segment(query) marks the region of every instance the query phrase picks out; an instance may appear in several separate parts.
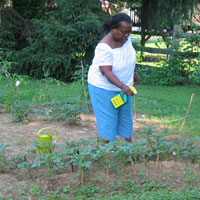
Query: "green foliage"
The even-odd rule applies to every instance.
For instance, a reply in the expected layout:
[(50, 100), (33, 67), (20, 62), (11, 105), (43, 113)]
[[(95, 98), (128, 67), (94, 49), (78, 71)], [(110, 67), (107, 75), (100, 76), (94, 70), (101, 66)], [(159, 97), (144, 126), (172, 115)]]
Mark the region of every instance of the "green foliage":
[(7, 168), (10, 164), (10, 163), (7, 159), (7, 158), (5, 154), (5, 150), (9, 145), (0, 144), (0, 171), (2, 171), (6, 169), (6, 166)]
[(35, 168), (40, 166), (40, 163), (39, 165), (37, 159), (36, 161), (33, 155), (31, 154), (33, 153), (28, 152), (30, 153), (20, 153), (17, 155), (16, 164), (17, 164), (17, 168), (24, 170), (28, 172), (30, 178), (34, 178), (32, 176), (32, 170)]
[[(115, 196), (121, 194), (117, 198), (122, 199), (122, 197), (127, 197), (124, 199), (149, 199), (146, 197), (151, 197), (154, 199), (158, 199), (162, 196), (162, 199), (181, 199), (185, 196), (198, 199), (199, 195), (198, 188), (195, 188), (199, 183), (192, 168), (188, 168), (183, 175), (183, 181), (192, 191), (183, 190), (184, 195), (177, 190), (175, 194), (172, 189), (168, 188), (166, 182), (158, 184), (155, 180), (149, 180), (146, 176), (145, 170), (141, 170), (136, 173), (134, 179), (132, 179), (131, 174), (126, 174), (125, 179), (115, 179), (116, 181), (107, 182), (107, 188), (102, 188), (97, 184), (102, 184), (105, 177), (95, 177), (96, 173), (92, 174), (94, 175), (88, 183), (82, 182), (87, 170), (96, 170), (91, 166), (101, 162), (105, 168), (109, 168), (114, 160), (116, 163), (120, 164), (125, 161), (124, 157), (134, 157), (134, 155), (139, 153), (139, 157), (142, 157), (142, 153), (143, 151), (148, 160), (156, 160), (155, 155), (160, 155), (164, 152), (166, 152), (166, 157), (163, 157), (163, 160), (169, 159), (181, 161), (188, 160), (187, 164), (189, 165), (192, 160), (190, 156), (193, 151), (197, 150), (196, 156), (197, 154), (199, 156), (194, 159), (200, 159), (198, 150), (200, 138), (185, 137), (176, 139), (173, 143), (162, 138), (167, 134), (155, 133), (153, 128), (152, 127), (143, 130), (140, 134), (144, 139), (138, 140), (133, 143), (128, 143), (125, 141), (117, 141), (106, 144), (94, 138), (87, 140), (81, 138), (79, 141), (64, 141), (64, 144), (60, 144), (61, 149), (57, 149), (58, 145), (52, 152), (44, 154), (38, 155), (33, 154), (31, 150), (26, 153), (21, 153), (17, 155), (15, 160), (17, 167), (28, 172), (32, 179), (31, 184), (27, 191), (29, 196), (40, 196), (41, 199), (67, 199), (66, 197), (80, 199), (107, 199)], [(70, 171), (68, 168), (71, 163), (78, 167), (78, 171), (81, 178), (81, 184), (78, 188), (70, 184), (63, 187), (58, 187), (53, 191), (44, 192), (39, 185), (33, 182), (36, 177), (32, 176), (32, 169), (40, 169), (36, 171), (42, 173), (45, 178), (45, 171), (53, 184), (55, 174), (61, 172), (65, 173)], [(18, 190), (19, 195), (25, 195), (25, 188)], [(5, 150), (6, 145), (0, 145), (0, 150)], [(138, 159), (138, 162), (146, 162), (144, 159)], [(138, 146), (140, 151), (133, 151)], [(138, 163), (135, 159), (132, 164)], [(61, 194), (65, 192), (65, 198)], [(171, 154), (176, 151), (178, 154)], [(126, 162), (126, 166), (130, 163)], [(164, 176), (162, 180), (166, 180)], [(113, 165), (113, 168), (118, 166)], [(98, 167), (102, 167), (100, 164)]]
[(151, 34), (156, 32), (163, 31), (163, 29), (172, 30), (174, 24), (179, 24), (183, 22), (184, 21), (191, 21), (191, 14), (193, 14), (196, 8), (198, 9), (199, 0), (189, 0), (191, 1), (185, 0), (178, 1), (176, 0), (167, 0), (163, 1), (155, 0), (127, 0), (127, 6), (133, 8), (139, 8), (139, 10), (136, 14), (140, 16), (141, 22), (142, 32), (146, 34)]
[(41, 195), (42, 194), (42, 190), (40, 188), (37, 184), (33, 184), (30, 186), (29, 193), (33, 196)]
[(14, 101), (16, 102), (12, 103), (11, 108), (11, 113), (12, 113), (14, 117), (14, 121), (16, 122), (20, 122), (24, 124), (26, 124), (28, 121), (28, 115), (30, 114), (30, 110), (29, 105), (27, 102), (21, 101)]
[(23, 18), (28, 19), (32, 19), (44, 17), (46, 8), (45, 5), (48, 1), (46, 0), (12, 0), (13, 7)]
[(15, 46), (16, 44), (14, 36), (12, 32), (8, 30), (4, 30), (0, 32), (0, 44), (1, 44), (0, 48), (3, 48), (4, 50), (4, 54), (5, 58), (7, 53), (8, 54), (10, 53), (5, 50), (12, 49), (13, 49), (17, 46)]
[[(24, 75), (25, 76), (10, 73), (10, 69), (12, 68), (12, 63), (7, 61), (0, 61), (0, 78), (4, 80), (6, 79), (8, 83), (9, 88), (3, 93), (5, 99), (4, 103), (6, 107), (6, 111), (11, 111), (14, 116), (14, 121), (17, 122), (28, 123), (28, 115), (31, 113), (37, 113), (43, 116), (45, 120), (53, 120), (69, 122), (75, 125), (80, 119), (79, 114), (89, 112), (89, 100), (87, 88), (86, 73), (86, 69), (84, 72), (83, 80), (81, 83), (81, 76), (78, 72), (75, 77), (76, 81), (76, 85), (79, 85), (79, 89), (80, 91), (78, 95), (75, 99), (75, 102), (71, 99), (64, 102), (59, 100), (55, 101), (53, 94), (49, 90), (50, 85), (55, 84), (58, 86), (65, 85), (65, 83), (57, 80), (57, 79), (49, 77), (49, 70), (45, 71), (43, 67), (43, 74), (44, 78), (40, 81), (45, 83), (43, 90), (41, 86), (40, 92), (36, 94), (38, 95), (31, 97), (33, 98), (26, 102), (19, 92), (19, 85), (23, 83), (24, 87), (28, 84), (29, 77)], [(31, 108), (31, 104), (37, 107), (43, 106), (43, 109), (36, 110)], [(72, 85), (72, 89), (75, 87)]]
[[(172, 48), (172, 53), (166, 61), (161, 61), (154, 67), (142, 67), (138, 69), (139, 76), (141, 81), (140, 83), (146, 84), (159, 85), (168, 85), (166, 86), (173, 85), (199, 85), (200, 81), (199, 82), (200, 64), (200, 49), (199, 45), (200, 39), (200, 34), (198, 33), (191, 35), (186, 35), (183, 33), (179, 33), (179, 37), (184, 38), (180, 40), (179, 47), (177, 51), (176, 47)], [(197, 26), (196, 28), (193, 30), (197, 30)], [(138, 62), (140, 61), (138, 57)]]
[(90, 106), (88, 90), (87, 85), (87, 77), (86, 73), (87, 69), (79, 71), (79, 66), (75, 66), (78, 70), (75, 72), (75, 76), (72, 78), (75, 80), (71, 86), (72, 90), (75, 90), (77, 86), (79, 90), (79, 94), (76, 95), (75, 99), (72, 100), (71, 98), (67, 100), (63, 101), (59, 100), (56, 101), (55, 99), (50, 96), (52, 96), (49, 91), (49, 84), (56, 83), (57, 85), (64, 84), (64, 83), (55, 79), (49, 77), (42, 80), (46, 83), (45, 88), (45, 93), (42, 92), (42, 96), (39, 97), (40, 101), (38, 101), (38, 98), (34, 98), (34, 102), (40, 102), (40, 105), (42, 105), (43, 109), (39, 110), (39, 114), (43, 115), (45, 120), (53, 120), (60, 121), (69, 122), (69, 124), (78, 124), (76, 123), (80, 121), (80, 114), (87, 113), (89, 112), (89, 106)]
[(34, 26), (36, 31), (34, 37), (29, 38), (29, 45), (20, 51), (14, 52), (10, 58), (18, 62), (18, 65), (13, 70), (18, 73), (31, 75), (32, 77), (43, 78), (43, 70), (49, 72), (49, 76), (64, 81), (69, 81), (75, 70), (75, 66), (80, 63), (80, 59), (84, 58), (85, 62), (90, 62), (91, 60), (94, 47), (99, 38), (98, 32), (100, 27), (103, 15), (101, 12), (100, 2), (97, 0), (93, 1), (89, 0), (83, 2), (82, 0), (77, 1), (65, 0), (65, 1), (56, 1), (56, 9), (49, 12), (47, 20), (34, 20)]

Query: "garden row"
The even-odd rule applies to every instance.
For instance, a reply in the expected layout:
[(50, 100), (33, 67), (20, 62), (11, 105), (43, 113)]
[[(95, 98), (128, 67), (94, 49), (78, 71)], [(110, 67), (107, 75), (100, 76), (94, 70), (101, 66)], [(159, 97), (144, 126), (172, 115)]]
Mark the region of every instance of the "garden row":
[(108, 177), (111, 166), (119, 166), (119, 162), (122, 170), (125, 165), (130, 164), (135, 175), (138, 175), (134, 166), (137, 163), (145, 163), (152, 160), (156, 162), (166, 160), (176, 160), (174, 161), (186, 160), (193, 163), (200, 163), (200, 151), (199, 149), (200, 137), (180, 137), (174, 141), (168, 141), (166, 138), (166, 133), (157, 135), (152, 127), (144, 130), (139, 134), (142, 138), (132, 143), (128, 143), (124, 141), (111, 142), (106, 144), (101, 139), (92, 138), (89, 140), (81, 139), (77, 141), (66, 141), (62, 144), (56, 145), (54, 143), (42, 144), (37, 141), (31, 141), (31, 149), (24, 152), (21, 152), (12, 158), (8, 159), (6, 153), (6, 148), (9, 146), (1, 143), (0, 148), (0, 169), (3, 174), (6, 170), (19, 169), (26, 171), (29, 175), (31, 179), (34, 179), (34, 174), (35, 170), (45, 170), (49, 181), (52, 182), (56, 173), (65, 173), (71, 171), (78, 171), (80, 178), (80, 182), (83, 183), (86, 172), (90, 171), (92, 165), (98, 165), (106, 170), (106, 174)]

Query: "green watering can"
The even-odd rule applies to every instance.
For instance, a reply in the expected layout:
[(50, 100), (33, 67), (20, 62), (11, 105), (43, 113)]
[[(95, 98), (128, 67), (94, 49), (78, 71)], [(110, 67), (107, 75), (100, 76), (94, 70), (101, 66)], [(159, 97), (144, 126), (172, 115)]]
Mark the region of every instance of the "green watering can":
[(50, 129), (50, 127), (45, 127), (47, 128), (43, 128), (38, 131), (36, 135), (37, 136), (39, 137), (39, 152), (42, 153), (48, 153), (52, 151), (51, 143), (56, 143), (58, 139), (58, 135), (59, 135), (57, 131), (55, 131), (56, 133), (56, 137), (54, 141), (52, 141), (53, 135), (52, 133), (46, 133), (42, 134), (40, 133), (47, 129)]

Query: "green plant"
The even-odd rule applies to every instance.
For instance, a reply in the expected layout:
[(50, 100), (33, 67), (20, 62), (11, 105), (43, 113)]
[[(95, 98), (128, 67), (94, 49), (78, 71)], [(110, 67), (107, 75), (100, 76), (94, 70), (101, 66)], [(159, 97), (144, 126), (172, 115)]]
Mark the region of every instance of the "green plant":
[(86, 113), (88, 112), (87, 108), (83, 107), (82, 105), (75, 102), (69, 101), (62, 102), (60, 101), (54, 101), (50, 102), (47, 102), (42, 104), (42, 107), (43, 109), (37, 112), (40, 114), (44, 117), (44, 120), (50, 120), (63, 121), (72, 125), (73, 125), (77, 124), (80, 120), (80, 114), (82, 113)]
[(10, 164), (10, 163), (7, 159), (6, 154), (5, 156), (5, 151), (6, 149), (9, 145), (0, 144), (0, 171), (2, 171), (6, 169), (6, 166), (7, 168)]
[(92, 158), (96, 160), (105, 167), (106, 171), (107, 179), (109, 175), (109, 168), (114, 164), (111, 162), (111, 158), (112, 150), (113, 152), (115, 148), (114, 145), (116, 143), (112, 142), (107, 143), (109, 144), (105, 144), (101, 143), (103, 144), (97, 149), (96, 148), (96, 153), (92, 155)]
[(89, 109), (90, 102), (89, 101), (90, 98), (89, 97), (88, 87), (87, 78), (88, 65), (84, 66), (82, 60), (81, 61), (81, 66), (76, 66), (77, 69), (76, 70), (72, 78), (73, 82), (72, 87), (73, 89), (75, 85), (79, 87), (80, 88), (80, 92), (77, 98), (77, 104), (81, 104), (81, 106), (86, 108)]
[(155, 156), (156, 152), (155, 143), (156, 143), (155, 139), (155, 135), (154, 128), (156, 127), (149, 127), (145, 129), (139, 134), (144, 137), (146, 139), (147, 143), (151, 149), (152, 152)]
[(93, 149), (94, 148), (90, 147), (85, 148), (80, 146), (78, 149), (78, 151), (74, 151), (73, 153), (74, 154), (70, 156), (70, 155), (66, 157), (70, 159), (69, 163), (73, 164), (71, 165), (76, 165), (78, 168), (79, 169), (80, 181), (83, 185), (84, 181), (84, 174), (87, 169), (88, 171), (92, 163), (89, 159), (93, 150)]
[[(32, 77), (43, 78), (43, 69), (48, 70), (50, 74), (50, 77), (69, 82), (75, 71), (75, 66), (80, 63), (80, 59), (83, 59), (86, 63), (91, 61), (94, 47), (99, 37), (98, 31), (101, 24), (102, 24), (101, 20), (107, 15), (101, 10), (100, 2), (97, 0), (93, 1), (89, 0), (85, 1), (84, 6), (82, 5), (82, 1), (78, 0), (77, 2), (65, 0), (63, 1), (56, 1), (56, 8), (49, 11), (45, 20), (42, 19), (38, 20), (33, 19), (34, 27), (33, 32), (39, 36), (36, 37), (32, 35), (29, 36), (27, 47), (11, 55), (11, 58), (18, 61), (18, 64), (14, 72), (32, 75)], [(67, 15), (69, 20), (65, 20)]]
[(192, 138), (188, 136), (186, 136), (182, 138), (178, 138), (173, 147), (173, 151), (176, 152), (178, 157), (181, 158), (187, 158), (191, 160), (192, 162), (196, 162), (200, 158), (199, 151), (197, 146), (198, 142), (198, 138)]
[(20, 122), (24, 124), (28, 122), (28, 115), (30, 114), (31, 110), (28, 103), (26, 102), (25, 102), (18, 100), (19, 101), (15, 101), (11, 106), (11, 111), (14, 116), (14, 121), (16, 122)]
[[(199, 80), (197, 80), (197, 77), (199, 73), (199, 64), (200, 60), (198, 54), (199, 56), (199, 49), (198, 44), (200, 40), (200, 36), (199, 34), (195, 34), (195, 36), (183, 36), (186, 38), (180, 42), (178, 51), (177, 52), (174, 48), (172, 54), (169, 59), (165, 62), (161, 62), (159, 65), (160, 68), (154, 73), (152, 75), (155, 82), (156, 83), (160, 85), (178, 85), (195, 84), (199, 84)], [(193, 50), (196, 49), (195, 51)]]
[(53, 169), (55, 172), (59, 172), (59, 170), (63, 170), (65, 166), (63, 165), (65, 165), (63, 157), (63, 152), (61, 152), (53, 151), (53, 155), (52, 164)]
[(53, 179), (53, 175), (55, 171), (53, 167), (53, 160), (56, 159), (54, 155), (54, 151), (52, 152), (51, 152), (44, 154), (40, 155), (39, 158), (44, 167), (47, 172), (50, 182), (52, 183)]
[(169, 159), (171, 154), (172, 154), (172, 149), (174, 145), (174, 143), (172, 142), (168, 142), (167, 140), (161, 139), (162, 140), (158, 140), (155, 146), (156, 146), (156, 153), (157, 157), (159, 154), (159, 159), (160, 159), (163, 160), (161, 159), (165, 160)]
[(103, 180), (103, 178), (99, 177), (91, 177), (91, 181), (94, 182), (96, 182), (101, 183)]
[(119, 160), (122, 166), (120, 167), (123, 169), (126, 163), (130, 162), (133, 170), (136, 176), (137, 173), (134, 166), (134, 161), (136, 164), (139, 160), (142, 162), (144, 162), (145, 161), (144, 156), (144, 150), (146, 147), (145, 143), (142, 140), (137, 142), (132, 143), (128, 143), (125, 141), (121, 141), (117, 143), (115, 148), (113, 152), (112, 151), (112, 156), (118, 160)]
[(34, 196), (41, 195), (43, 193), (39, 186), (37, 184), (33, 184), (30, 186), (29, 193)]
[(185, 183), (187, 183), (190, 189), (192, 189), (196, 181), (196, 178), (193, 172), (189, 169), (187, 169), (185, 174), (183, 178)]
[(67, 186), (64, 186), (62, 190), (64, 193), (68, 193), (70, 190), (70, 185), (65, 185)]
[(16, 164), (18, 168), (24, 170), (28, 172), (30, 178), (33, 179), (32, 173), (32, 169), (37, 168), (39, 167), (41, 163), (40, 160), (37, 159), (37, 157), (33, 157), (29, 151), (30, 154), (26, 153), (19, 153), (17, 156), (16, 160)]
[(8, 80), (8, 86), (9, 84), (10, 92), (9, 90), (7, 94), (6, 109), (8, 111), (10, 111), (10, 107), (12, 103), (13, 99), (18, 97), (18, 86), (16, 86), (16, 89), (13, 85), (13, 77), (11, 73), (9, 72), (12, 67), (12, 62), (5, 61), (1, 61), (1, 56), (0, 59), (0, 76), (1, 76), (5, 75), (6, 77), (7, 82)]
[(102, 188), (98, 186), (93, 186), (95, 185), (87, 184), (89, 185), (84, 185), (77, 189), (73, 191), (73, 192), (77, 198), (78, 199), (80, 198), (81, 199), (93, 197), (94, 197), (98, 196), (95, 194), (99, 194), (100, 192), (100, 194), (105, 192), (106, 191)]

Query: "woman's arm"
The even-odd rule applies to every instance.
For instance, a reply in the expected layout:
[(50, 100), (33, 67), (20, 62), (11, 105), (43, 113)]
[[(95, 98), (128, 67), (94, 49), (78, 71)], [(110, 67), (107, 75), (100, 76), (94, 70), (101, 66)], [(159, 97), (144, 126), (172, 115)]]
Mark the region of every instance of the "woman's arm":
[(130, 88), (121, 82), (112, 71), (112, 66), (101, 66), (99, 67), (101, 72), (108, 80), (110, 82), (120, 88), (124, 94), (129, 95), (133, 95), (133, 93)]

